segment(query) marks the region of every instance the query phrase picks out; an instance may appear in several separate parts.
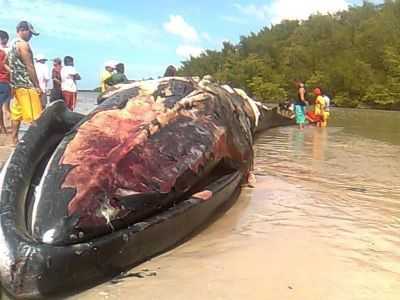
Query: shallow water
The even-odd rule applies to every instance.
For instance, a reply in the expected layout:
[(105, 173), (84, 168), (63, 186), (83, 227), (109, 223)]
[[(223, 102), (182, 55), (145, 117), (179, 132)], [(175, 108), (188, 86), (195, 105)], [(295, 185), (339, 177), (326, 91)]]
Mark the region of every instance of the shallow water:
[[(263, 133), (257, 139), (255, 169), (257, 180), (255, 188), (244, 188), (237, 202), (221, 217), (199, 234), (182, 245), (131, 270), (133, 276), (114, 283), (109, 282), (70, 298), (73, 299), (248, 299), (368, 299), (381, 300), (400, 299), (400, 171), (400, 113), (368, 110), (335, 109), (332, 113), (332, 120), (326, 129), (310, 127), (300, 132), (296, 127), (278, 128)], [(89, 111), (96, 96), (92, 95), (80, 104), (79, 111)]]

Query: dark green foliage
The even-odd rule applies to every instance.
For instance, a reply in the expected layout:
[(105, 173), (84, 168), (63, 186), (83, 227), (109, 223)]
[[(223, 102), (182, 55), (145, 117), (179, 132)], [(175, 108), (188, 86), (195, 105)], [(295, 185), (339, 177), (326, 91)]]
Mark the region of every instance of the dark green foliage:
[(295, 79), (305, 81), (309, 99), (313, 98), (311, 92), (313, 88), (320, 87), (333, 97), (333, 101), (339, 106), (354, 107), (400, 108), (400, 0), (386, 0), (383, 5), (375, 5), (365, 1), (362, 6), (352, 7), (348, 10), (331, 15), (314, 15), (305, 21), (283, 21), (279, 24), (264, 28), (257, 33), (252, 33), (248, 36), (241, 36), (239, 44), (224, 43), (221, 51), (207, 51), (199, 57), (185, 61), (179, 71), (180, 75), (202, 76), (206, 74), (213, 75), (218, 81), (242, 88), (261, 101), (277, 101), (296, 97)]

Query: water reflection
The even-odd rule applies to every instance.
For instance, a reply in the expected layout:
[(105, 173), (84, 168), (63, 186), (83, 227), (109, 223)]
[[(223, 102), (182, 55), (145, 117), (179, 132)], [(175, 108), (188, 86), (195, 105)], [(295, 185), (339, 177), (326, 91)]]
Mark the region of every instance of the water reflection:
[[(285, 225), (307, 228), (324, 242), (329, 244), (332, 250), (345, 261), (353, 262), (355, 272), (361, 266), (380, 273), (381, 277), (392, 276), (400, 280), (400, 253), (398, 249), (400, 242), (397, 232), (400, 226), (398, 215), (400, 211), (400, 160), (394, 158), (400, 153), (400, 146), (367, 138), (335, 128), (320, 129), (316, 128), (309, 128), (303, 132), (295, 132), (295, 128), (285, 128), (270, 131), (260, 138), (257, 148), (258, 158), (262, 157), (258, 167), (258, 173), (271, 174), (282, 177), (289, 182), (295, 184), (302, 190), (310, 192), (308, 201), (297, 200), (297, 214), (292, 214)], [(289, 159), (279, 153), (289, 148)]]
[(316, 128), (313, 130), (312, 139), (312, 156), (313, 160), (323, 161), (325, 157), (324, 154), (327, 141), (327, 128)]
[(297, 158), (301, 159), (304, 148), (305, 136), (304, 130), (295, 130), (297, 131), (292, 131), (288, 136), (293, 146), (293, 155)]

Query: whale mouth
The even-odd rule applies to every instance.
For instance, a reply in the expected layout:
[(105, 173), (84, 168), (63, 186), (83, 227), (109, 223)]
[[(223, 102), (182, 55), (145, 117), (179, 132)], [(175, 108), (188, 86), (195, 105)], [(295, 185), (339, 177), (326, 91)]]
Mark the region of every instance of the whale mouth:
[[(164, 206), (161, 206), (145, 218), (138, 223), (148, 220), (161, 212), (173, 207), (179, 203), (192, 198), (197, 198), (206, 201), (213, 197), (210, 186), (217, 182), (224, 186), (223, 179), (229, 180), (231, 175), (240, 171), (230, 159), (223, 159), (211, 168), (203, 178), (187, 191), (178, 195), (175, 199)], [(38, 240), (34, 232), (34, 226), (36, 213), (35, 201), (38, 197), (38, 193), (51, 161), (54, 157), (54, 152), (62, 138), (62, 134), (52, 136), (51, 141), (40, 149), (44, 155), (36, 164), (29, 186), (25, 202), (24, 216), (27, 233), (36, 240)], [(79, 244), (87, 241), (95, 237), (90, 235), (81, 235), (73, 233), (68, 233), (74, 235), (69, 241), (65, 241), (65, 236), (64, 227), (71, 227), (64, 223), (60, 223), (60, 226), (46, 230), (39, 241), (45, 244), (58, 245)], [(136, 205), (139, 200), (146, 202), (162, 202), (163, 199), (168, 198), (168, 194), (161, 194), (156, 192), (140, 193), (136, 193), (131, 191), (120, 189), (118, 192), (118, 200), (123, 206), (132, 210), (140, 210), (142, 207)], [(122, 230), (137, 223), (122, 222), (118, 220), (111, 220), (116, 211), (107, 201), (100, 209), (104, 217), (109, 220), (109, 230), (101, 235), (108, 234), (116, 230)], [(77, 223), (78, 218), (68, 220), (73, 223)], [(97, 238), (101, 236), (94, 236)]]
[[(176, 199), (172, 203), (165, 207), (160, 207), (160, 210), (154, 212), (154, 214), (148, 216), (149, 219), (162, 210), (164, 210), (192, 197), (197, 197), (204, 198), (203, 200), (209, 199), (210, 195), (206, 196), (204, 192), (209, 190), (209, 186), (214, 182), (219, 181), (224, 177), (230, 174), (237, 173), (238, 169), (233, 169), (232, 165), (224, 161), (220, 161), (205, 177), (189, 190)], [(46, 167), (51, 159), (55, 146), (50, 147), (49, 151), (38, 164), (34, 174), (30, 183), (30, 187), (26, 197), (25, 219), (28, 232), (32, 235), (33, 234), (32, 219), (35, 213), (34, 211), (35, 197), (36, 192), (40, 186), (41, 179), (45, 176)], [(132, 205), (135, 199), (138, 199), (146, 201), (158, 201), (168, 196), (154, 192), (144, 193), (131, 193), (128, 191), (120, 191), (119, 200), (124, 206), (132, 209), (136, 209)], [(54, 234), (56, 229), (53, 228), (46, 231), (43, 237), (42, 243), (54, 244), (55, 242)], [(107, 209), (112, 210), (112, 208), (103, 206), (103, 210), (105, 210), (104, 214), (108, 215), (113, 212), (106, 212)], [(119, 229), (125, 228), (133, 224), (125, 224), (125, 226)], [(83, 241), (75, 241), (75, 243), (79, 243)], [(111, 228), (114, 229), (111, 221)]]

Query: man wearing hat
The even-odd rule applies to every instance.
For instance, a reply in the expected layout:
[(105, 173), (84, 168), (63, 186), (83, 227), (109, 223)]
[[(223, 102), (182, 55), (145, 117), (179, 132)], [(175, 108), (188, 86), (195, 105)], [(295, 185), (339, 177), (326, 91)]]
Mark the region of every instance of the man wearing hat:
[(14, 89), (15, 98), (11, 106), (12, 134), (14, 143), (18, 143), (18, 132), (21, 121), (28, 123), (31, 123), (39, 117), (42, 111), (42, 107), (40, 97), (42, 93), (33, 60), (33, 54), (29, 42), (33, 35), (37, 36), (39, 33), (35, 31), (32, 25), (26, 21), (20, 21), (16, 28), (17, 34), (16, 38), (11, 43), (9, 55), (9, 66), (11, 70), (11, 84)]
[(47, 61), (47, 57), (46, 59), (44, 55), (41, 54), (37, 54), (35, 58), (35, 68), (37, 75), (41, 91), (42, 92), (41, 97), (41, 103), (43, 108), (45, 108), (47, 104), (47, 97), (48, 83), (50, 79), (49, 74), (49, 69), (46, 63)]

